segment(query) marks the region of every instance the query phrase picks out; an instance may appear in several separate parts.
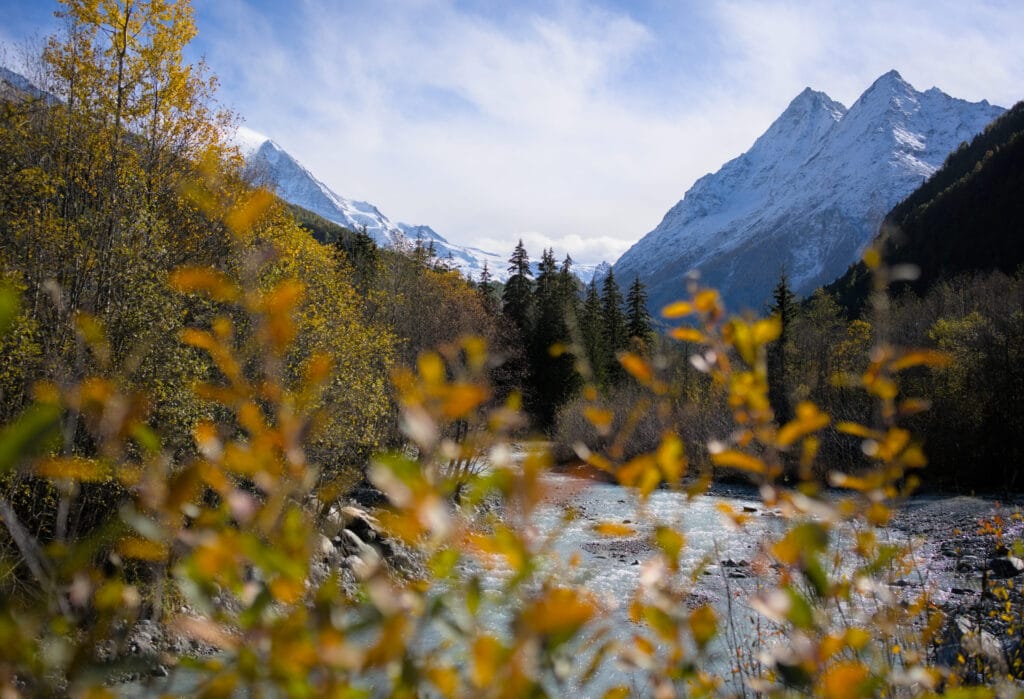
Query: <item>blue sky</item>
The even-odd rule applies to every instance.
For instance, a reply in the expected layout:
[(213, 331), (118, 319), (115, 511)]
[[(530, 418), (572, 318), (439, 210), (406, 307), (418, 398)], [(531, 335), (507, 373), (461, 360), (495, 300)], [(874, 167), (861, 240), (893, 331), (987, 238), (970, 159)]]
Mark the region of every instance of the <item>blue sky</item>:
[[(451, 240), (505, 252), (521, 236), (535, 257), (546, 244), (585, 262), (612, 259), (657, 224), (695, 179), (745, 151), (804, 86), (813, 87), (848, 105), (877, 77), (893, 67), (921, 91), (935, 85), (954, 96), (1009, 106), (1024, 96), (1024, 3), (1018, 0), (897, 2), (835, 0), (815, 2), (648, 0), (644, 2), (387, 0), (349, 1), (195, 0), (199, 37), (189, 51), (203, 56), (221, 81), (220, 100), (239, 114), (247, 126), (272, 137), (343, 196), (371, 201), (394, 220), (429, 224)], [(0, 0), (0, 39), (9, 44), (55, 28), (50, 0)]]

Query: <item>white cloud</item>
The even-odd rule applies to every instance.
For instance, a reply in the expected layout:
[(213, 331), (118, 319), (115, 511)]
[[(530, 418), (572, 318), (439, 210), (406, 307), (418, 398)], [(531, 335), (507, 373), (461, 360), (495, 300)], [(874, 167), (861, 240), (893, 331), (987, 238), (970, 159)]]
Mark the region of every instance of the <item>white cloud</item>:
[[(445, 0), (344, 5), (308, 0), (276, 16), (259, 15), (245, 0), (220, 0), (203, 10), (214, 25), (206, 48), (213, 69), (221, 75), (226, 95), (256, 129), (268, 133), (341, 194), (374, 202), (393, 219), (429, 224), (454, 242), (502, 250), (523, 234), (530, 250), (565, 246), (581, 263), (609, 259), (654, 227), (696, 178), (744, 151), (804, 86), (811, 85), (848, 104), (880, 74), (895, 67), (920, 90), (935, 85), (954, 95), (1009, 104), (1022, 92), (1024, 51), (1016, 35), (1024, 24), (1024, 4), (785, 2), (723, 1), (696, 11), (679, 4), (672, 33), (661, 33), (660, 24), (643, 25), (628, 3), (621, 12), (571, 0), (543, 6), (543, 14), (508, 5), (487, 17)], [(706, 53), (674, 50), (687, 42), (708, 46)]]
[(535, 231), (525, 231), (506, 237), (491, 237), (485, 236), (478, 238), (474, 244), (479, 248), (503, 255), (510, 256), (517, 242), (521, 239), (532, 260), (538, 260), (545, 249), (552, 248), (556, 259), (562, 261), (568, 253), (576, 263), (594, 263), (604, 261), (614, 261), (627, 249), (630, 243), (626, 240), (609, 236), (583, 236), (577, 235), (551, 236)]

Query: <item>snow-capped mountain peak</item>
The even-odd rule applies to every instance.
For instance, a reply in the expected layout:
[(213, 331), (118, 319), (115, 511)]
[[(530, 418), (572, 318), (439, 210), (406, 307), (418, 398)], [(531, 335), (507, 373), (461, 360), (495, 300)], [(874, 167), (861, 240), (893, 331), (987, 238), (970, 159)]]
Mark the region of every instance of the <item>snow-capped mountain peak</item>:
[(238, 127), (235, 131), (231, 140), (233, 145), (236, 147), (243, 158), (248, 159), (254, 155), (265, 143), (272, 142), (270, 138), (265, 135), (243, 125)]
[(879, 77), (849, 109), (820, 92), (807, 88), (799, 94), (747, 152), (725, 164), (718, 172), (701, 177), (655, 228), (623, 255), (613, 268), (618, 278), (638, 276), (647, 283), (653, 309), (685, 293), (684, 279), (691, 270), (700, 270), (704, 283), (718, 287), (732, 309), (752, 308), (759, 311), (784, 269), (798, 293), (807, 293), (839, 276), (861, 253), (889, 209), (923, 182), (962, 141), (968, 140), (1004, 111), (985, 102), (971, 103), (951, 97), (935, 88), (919, 93), (894, 70)]
[(353, 231), (365, 230), (379, 246), (395, 249), (409, 248), (415, 245), (417, 240), (432, 244), (436, 255), (467, 276), (478, 277), (485, 260), (494, 279), (504, 280), (507, 276), (505, 257), (496, 253), (451, 243), (429, 226), (394, 223), (373, 204), (341, 197), (274, 141), (260, 133), (247, 127), (239, 127), (231, 139), (246, 162), (247, 175), (255, 184), (268, 187), (284, 200), (311, 211), (328, 220)]

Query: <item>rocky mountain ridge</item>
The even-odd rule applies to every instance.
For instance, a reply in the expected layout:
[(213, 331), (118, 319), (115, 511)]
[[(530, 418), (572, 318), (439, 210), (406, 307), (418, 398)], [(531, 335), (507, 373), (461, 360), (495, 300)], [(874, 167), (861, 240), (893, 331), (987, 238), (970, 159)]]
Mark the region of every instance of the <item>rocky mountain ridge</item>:
[(824, 94), (808, 88), (801, 92), (747, 152), (726, 163), (718, 172), (701, 177), (666, 215), (660, 224), (626, 252), (612, 268), (622, 284), (638, 276), (647, 284), (653, 310), (685, 294), (685, 276), (698, 269), (703, 283), (720, 289), (730, 310), (761, 310), (784, 269), (798, 294), (806, 294), (840, 276), (874, 236), (886, 213), (934, 172), (956, 146), (970, 139), (1005, 110), (986, 101), (971, 103), (951, 97), (936, 88), (918, 92), (894, 70), (878, 78), (849, 109)]

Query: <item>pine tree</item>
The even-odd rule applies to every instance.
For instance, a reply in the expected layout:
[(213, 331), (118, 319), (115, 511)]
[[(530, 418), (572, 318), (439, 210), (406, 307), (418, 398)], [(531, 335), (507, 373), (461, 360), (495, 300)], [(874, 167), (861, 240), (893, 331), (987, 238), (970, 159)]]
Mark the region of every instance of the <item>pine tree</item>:
[(768, 349), (769, 388), (769, 399), (777, 420), (780, 424), (789, 421), (793, 415), (788, 397), (787, 346), (790, 340), (790, 328), (798, 310), (797, 299), (790, 286), (784, 267), (780, 273), (780, 278), (772, 293), (773, 303), (768, 307), (769, 313), (778, 317), (781, 324), (781, 332), (779, 337)]
[(532, 276), (528, 254), (520, 239), (509, 260), (508, 269), (510, 276), (504, 288), (502, 296), (503, 310), (506, 316), (516, 324), (524, 340), (528, 335), (531, 329), (533, 311)]
[(640, 280), (638, 275), (631, 285), (626, 300), (626, 324), (628, 336), (645, 348), (649, 345), (653, 330), (651, 318), (647, 308), (647, 294), (645, 286)]
[(627, 332), (625, 317), (622, 310), (623, 298), (612, 271), (610, 269), (602, 284), (602, 323), (604, 334), (604, 355), (602, 363), (609, 382), (613, 384), (618, 382), (626, 376), (618, 360), (619, 353), (628, 349), (629, 339)]
[(492, 275), (489, 269), (486, 259), (481, 271), (479, 280), (475, 285), (482, 298), (485, 306), (489, 311), (493, 311), (496, 305), (495, 294), (495, 287)]
[(571, 274), (571, 261), (561, 269), (557, 266), (552, 249), (543, 252), (539, 265), (535, 295), (536, 321), (529, 345), (529, 354), (531, 369), (530, 411), (536, 418), (539, 426), (546, 428), (552, 426), (557, 409), (574, 393), (578, 385), (578, 378), (572, 356), (564, 351), (552, 353), (552, 349), (560, 345), (564, 347), (570, 342), (566, 318), (565, 277)]
[(596, 384), (603, 387), (606, 385), (607, 375), (605, 362), (607, 353), (606, 349), (601, 298), (597, 286), (596, 278), (593, 278), (587, 287), (585, 298), (581, 307), (579, 318), (580, 334), (587, 360), (593, 373), (593, 379)]

